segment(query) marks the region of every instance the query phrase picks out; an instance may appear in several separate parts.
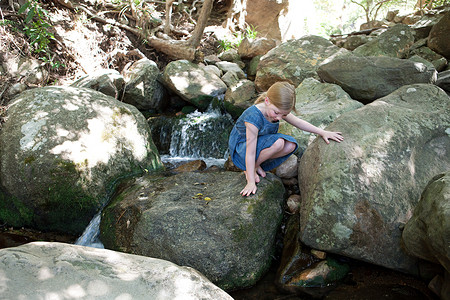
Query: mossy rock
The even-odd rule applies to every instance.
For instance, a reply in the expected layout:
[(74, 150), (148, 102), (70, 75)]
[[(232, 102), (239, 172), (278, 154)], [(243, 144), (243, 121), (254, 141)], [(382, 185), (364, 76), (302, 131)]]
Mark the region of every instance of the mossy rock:
[(118, 181), (122, 178), (163, 168), (159, 155), (152, 141), (149, 127), (143, 115), (134, 107), (116, 100), (99, 92), (90, 89), (69, 87), (48, 87), (29, 90), (22, 93), (11, 103), (7, 111), (8, 119), (0, 133), (0, 197), (2, 201), (0, 205), (0, 221), (12, 226), (27, 226), (42, 230), (52, 230), (74, 234), (80, 234), (98, 210), (106, 204)]

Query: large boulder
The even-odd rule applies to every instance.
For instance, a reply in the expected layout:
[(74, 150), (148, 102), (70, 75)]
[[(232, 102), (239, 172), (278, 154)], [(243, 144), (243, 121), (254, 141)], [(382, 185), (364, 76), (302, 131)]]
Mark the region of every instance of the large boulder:
[(436, 293), (441, 296), (441, 299), (450, 299), (450, 232), (450, 171), (446, 173), (438, 175), (431, 180), (424, 190), (411, 218), (407, 223), (402, 234), (403, 241), (407, 252), (416, 257), (442, 265), (445, 270), (445, 275), (437, 274), (434, 280), (442, 281), (442, 286), (436, 285)]
[(311, 247), (406, 272), (417, 273), (416, 259), (406, 253), (401, 246), (401, 230), (409, 219), (427, 182), (435, 175), (447, 171), (450, 167), (450, 138), (448, 134), (450, 121), (450, 99), (441, 89), (433, 85), (417, 84), (403, 87), (391, 94), (359, 109), (343, 114), (326, 129), (334, 131), (342, 131), (345, 139), (342, 143), (325, 144), (322, 140), (316, 139), (307, 149), (299, 163), (299, 185), (303, 200), (300, 211), (301, 219), (301, 240)]
[[(345, 112), (359, 108), (363, 106), (363, 104), (350, 98), (350, 96), (338, 85), (327, 83), (322, 83), (313, 78), (306, 78), (296, 89), (296, 105), (295, 103), (296, 112), (291, 112), (302, 119), (320, 128), (324, 129), (337, 118)], [(303, 154), (309, 144), (318, 136), (309, 132), (299, 130), (286, 122), (281, 122), (279, 132), (295, 137), (299, 145), (299, 152)]]
[(164, 260), (116, 252), (109, 250), (91, 248), (60, 243), (34, 242), (19, 247), (0, 249), (0, 298), (5, 299), (96, 299), (100, 300), (123, 299), (233, 299), (228, 294), (214, 285), (204, 276), (192, 268), (179, 266)]
[(450, 35), (450, 10), (433, 26), (429, 34), (428, 39), (428, 47), (450, 60), (450, 44), (448, 38)]
[(0, 132), (0, 221), (13, 226), (28, 226), (43, 230), (53, 230), (77, 234), (82, 233), (92, 217), (106, 202), (108, 196), (117, 180), (125, 176), (163, 168), (156, 148), (152, 141), (149, 127), (143, 115), (134, 107), (91, 89), (68, 87), (47, 87), (28, 90), (20, 94), (9, 106), (7, 113), (8, 119)]
[(407, 53), (410, 47), (414, 42), (414, 30), (411, 29), (410, 26), (403, 24), (397, 24), (381, 34), (376, 38), (360, 46), (353, 50), (353, 54), (364, 56), (385, 56), (397, 58), (403, 58)]
[(249, 197), (242, 197), (239, 193), (246, 183), (244, 173), (228, 172), (215, 172), (199, 173), (189, 172), (169, 177), (159, 176), (147, 176), (130, 181), (123, 190), (104, 210), (101, 222), (101, 239), (106, 248), (168, 260), (177, 264), (193, 267), (221, 288), (229, 290), (251, 286), (256, 283), (270, 266), (274, 251), (275, 237), (283, 216), (284, 188), (280, 180), (274, 174), (269, 174), (259, 182), (257, 194)]
[(430, 181), (421, 196), (419, 203), (414, 209), (413, 215), (406, 225), (402, 235), (405, 246), (408, 252), (417, 257), (436, 263), (441, 264), (449, 273), (450, 271), (450, 236), (450, 172), (445, 173), (437, 176)]
[(159, 69), (156, 63), (146, 58), (144, 58), (132, 64), (128, 69), (124, 70), (124, 77), (126, 82), (123, 93), (123, 101), (136, 107), (141, 110), (151, 110), (160, 111), (168, 104), (164, 101), (165, 97), (165, 91), (162, 85), (159, 81), (160, 73)]
[(337, 84), (343, 88), (353, 99), (358, 100), (366, 104), (389, 94), (402, 86), (417, 83), (435, 83), (438, 74), (434, 68), (430, 69), (423, 64), (410, 60), (387, 57), (370, 57), (346, 56), (334, 59), (328, 63), (321, 65), (317, 72), (323, 81)]
[(226, 85), (219, 77), (212, 73), (206, 71), (201, 67), (186, 60), (179, 60), (168, 63), (163, 73), (163, 77), (166, 87), (186, 101), (191, 103), (197, 107), (204, 110), (208, 107), (212, 99), (219, 97), (224, 95), (227, 89)]
[(297, 86), (306, 78), (311, 77), (317, 77), (316, 71), (320, 64), (324, 62), (328, 58), (340, 55), (349, 54), (348, 50), (339, 48), (326, 39), (318, 36), (305, 36), (305, 37), (283, 43), (271, 50), (260, 59), (257, 69), (255, 84), (258, 91), (265, 91), (274, 83), (278, 81), (288, 81)]

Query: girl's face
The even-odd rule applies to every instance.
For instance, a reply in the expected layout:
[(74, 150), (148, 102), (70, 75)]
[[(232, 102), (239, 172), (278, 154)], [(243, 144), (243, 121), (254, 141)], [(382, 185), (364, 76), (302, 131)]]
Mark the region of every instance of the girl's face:
[(278, 108), (270, 102), (269, 98), (267, 97), (265, 98), (266, 110), (267, 118), (268, 118), (270, 122), (277, 122), (284, 118), (285, 117), (290, 113), (290, 111), (282, 110)]

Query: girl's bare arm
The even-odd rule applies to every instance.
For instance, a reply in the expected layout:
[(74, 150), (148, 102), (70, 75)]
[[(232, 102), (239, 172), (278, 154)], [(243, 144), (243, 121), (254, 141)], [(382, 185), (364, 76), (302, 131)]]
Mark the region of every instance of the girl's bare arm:
[(246, 153), (245, 157), (246, 163), (246, 175), (247, 183), (243, 190), (239, 193), (244, 196), (248, 196), (256, 193), (255, 169), (256, 159), (256, 149), (258, 133), (258, 128), (254, 125), (250, 123), (245, 122), (246, 128)]
[(301, 130), (309, 132), (320, 135), (328, 145), (330, 139), (340, 143), (343, 139), (341, 132), (333, 132), (324, 130), (317, 127), (304, 120), (301, 119), (295, 116), (291, 113), (290, 113), (282, 119), (286, 120), (285, 121)]

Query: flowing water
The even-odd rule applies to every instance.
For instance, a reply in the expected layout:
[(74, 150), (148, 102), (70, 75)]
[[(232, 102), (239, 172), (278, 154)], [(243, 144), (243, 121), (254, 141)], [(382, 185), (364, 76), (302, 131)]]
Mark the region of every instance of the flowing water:
[(100, 229), (101, 211), (94, 216), (94, 217), (86, 228), (82, 235), (76, 240), (75, 244), (77, 245), (88, 246), (90, 247), (103, 249), (105, 247), (102, 243), (99, 238), (100, 233)]

